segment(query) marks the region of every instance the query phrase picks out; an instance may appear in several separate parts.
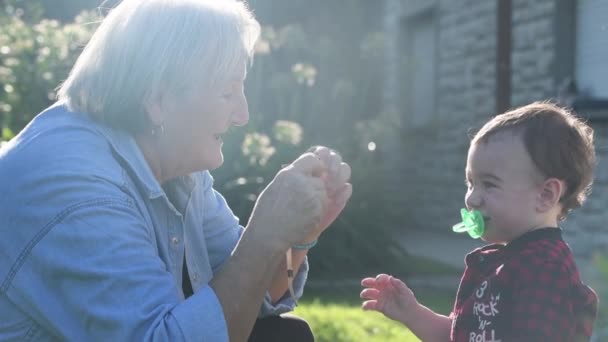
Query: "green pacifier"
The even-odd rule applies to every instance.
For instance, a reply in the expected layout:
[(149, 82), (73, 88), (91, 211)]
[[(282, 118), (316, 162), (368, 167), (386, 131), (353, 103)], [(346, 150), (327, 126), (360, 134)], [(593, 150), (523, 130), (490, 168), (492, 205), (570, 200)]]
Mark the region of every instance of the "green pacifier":
[(453, 231), (458, 233), (467, 232), (471, 237), (475, 239), (479, 238), (483, 235), (484, 231), (484, 220), (482, 215), (479, 211), (475, 210), (468, 211), (463, 207), (460, 212), (463, 221), (451, 227)]

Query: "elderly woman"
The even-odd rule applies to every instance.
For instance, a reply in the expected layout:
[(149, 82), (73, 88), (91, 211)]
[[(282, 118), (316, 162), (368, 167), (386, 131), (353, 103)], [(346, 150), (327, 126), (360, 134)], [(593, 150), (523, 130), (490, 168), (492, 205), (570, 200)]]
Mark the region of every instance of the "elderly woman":
[(337, 154), (321, 146), (303, 155), (280, 171), (259, 197), (246, 228), (241, 227), (222, 196), (213, 189), (213, 180), (208, 171), (222, 165), (222, 136), (232, 126), (246, 125), (249, 114), (243, 88), (247, 65), (260, 28), (243, 3), (232, 0), (125, 0), (109, 13), (84, 50), (59, 92), (59, 102), (37, 116), (0, 154), (0, 340), (138, 341), (142, 340), (207, 341), (286, 340), (313, 339), (308, 326), (278, 315), (294, 307), (294, 299), (288, 290), (288, 268), (294, 269), (295, 298), (301, 295), (307, 273), (306, 252), (341, 211), (352, 192), (349, 182), (350, 169)]

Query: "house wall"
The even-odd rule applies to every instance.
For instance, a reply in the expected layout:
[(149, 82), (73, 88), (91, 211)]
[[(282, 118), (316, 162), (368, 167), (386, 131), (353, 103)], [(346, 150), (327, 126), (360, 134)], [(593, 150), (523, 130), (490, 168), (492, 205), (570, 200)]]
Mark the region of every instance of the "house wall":
[[(395, 104), (400, 92), (408, 91), (395, 79), (400, 63), (393, 61), (385, 66), (385, 72), (392, 75), (392, 88), (386, 88), (388, 106), (399, 112), (402, 118), (401, 139), (392, 154), (396, 156), (391, 165), (386, 194), (397, 211), (403, 213), (400, 228), (446, 231), (459, 220), (459, 210), (463, 205), (465, 189), (463, 184), (465, 163), (469, 133), (496, 113), (496, 63), (497, 1), (453, 0), (432, 1), (437, 25), (436, 105), (437, 111), (426, 127), (408, 127), (408, 113)], [(567, 78), (574, 75), (574, 0), (512, 0), (511, 105), (517, 106), (540, 100), (555, 98), (560, 84)], [(608, 173), (600, 171), (607, 168), (608, 123), (591, 122), (596, 131), (599, 161), (594, 190), (584, 207), (574, 212), (564, 224), (565, 236), (573, 248), (585, 274), (592, 268), (591, 258), (595, 251), (608, 247), (608, 230), (602, 228), (608, 217)], [(419, 1), (399, 1), (387, 0), (387, 4), (400, 3), (384, 14), (394, 23), (415, 17), (417, 8), (422, 8)], [(393, 27), (393, 31), (387, 33), (387, 39), (398, 41), (403, 33)], [(402, 58), (397, 44), (393, 44), (392, 58)]]
[(554, 34), (554, 22), (556, 15), (556, 0), (537, 0), (533, 1), (521, 0), (513, 0), (512, 25), (512, 51), (511, 55), (512, 67), (512, 76), (511, 105), (517, 106), (526, 104), (535, 101), (554, 97), (556, 93), (556, 80), (554, 74), (554, 68), (557, 52), (555, 46), (556, 38)]
[[(425, 127), (411, 127), (408, 123), (408, 117), (413, 115), (394, 103), (407, 91), (399, 80), (393, 79), (403, 71), (395, 70), (404, 64), (387, 61), (385, 73), (395, 86), (387, 89), (387, 106), (398, 112), (401, 117), (401, 139), (392, 153), (395, 157), (390, 168), (386, 196), (391, 197), (396, 211), (403, 214), (400, 227), (440, 231), (447, 230), (460, 219), (459, 210), (464, 204), (464, 169), (469, 138), (467, 134), (471, 128), (492, 115), (495, 105), (495, 99), (496, 1), (456, 0), (443, 0), (433, 2), (437, 26), (436, 45), (436, 112), (433, 119)], [(393, 28), (388, 34), (388, 40), (402, 41), (403, 28), (408, 19), (416, 17), (418, 8), (420, 12), (429, 9), (418, 5), (419, 1), (398, 1), (387, 1), (387, 16), (390, 22), (399, 22), (400, 31)], [(395, 43), (387, 55), (397, 59), (405, 58), (399, 53), (400, 45)], [(402, 81), (408, 75), (401, 75)]]

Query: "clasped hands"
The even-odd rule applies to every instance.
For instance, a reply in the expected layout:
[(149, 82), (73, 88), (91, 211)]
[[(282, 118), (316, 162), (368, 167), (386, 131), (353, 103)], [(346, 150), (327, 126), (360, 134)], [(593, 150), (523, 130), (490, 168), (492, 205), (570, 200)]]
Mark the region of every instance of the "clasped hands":
[(317, 239), (320, 235), (337, 217), (341, 213), (352, 193), (352, 186), (349, 182), (351, 174), (350, 166), (342, 160), (341, 156), (335, 151), (323, 146), (316, 146), (300, 156), (295, 161), (281, 169), (267, 187), (261, 193), (253, 209), (250, 222), (260, 229), (267, 230), (267, 238), (281, 244), (281, 248), (286, 249), (295, 244), (307, 243)]

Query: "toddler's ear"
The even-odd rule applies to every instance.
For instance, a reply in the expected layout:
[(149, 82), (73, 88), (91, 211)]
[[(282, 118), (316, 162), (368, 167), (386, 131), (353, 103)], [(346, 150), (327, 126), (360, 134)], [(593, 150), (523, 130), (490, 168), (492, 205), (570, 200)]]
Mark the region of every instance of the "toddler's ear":
[(542, 183), (541, 192), (539, 198), (538, 208), (540, 212), (545, 212), (554, 208), (559, 203), (562, 196), (566, 189), (565, 182), (556, 178), (549, 178)]

